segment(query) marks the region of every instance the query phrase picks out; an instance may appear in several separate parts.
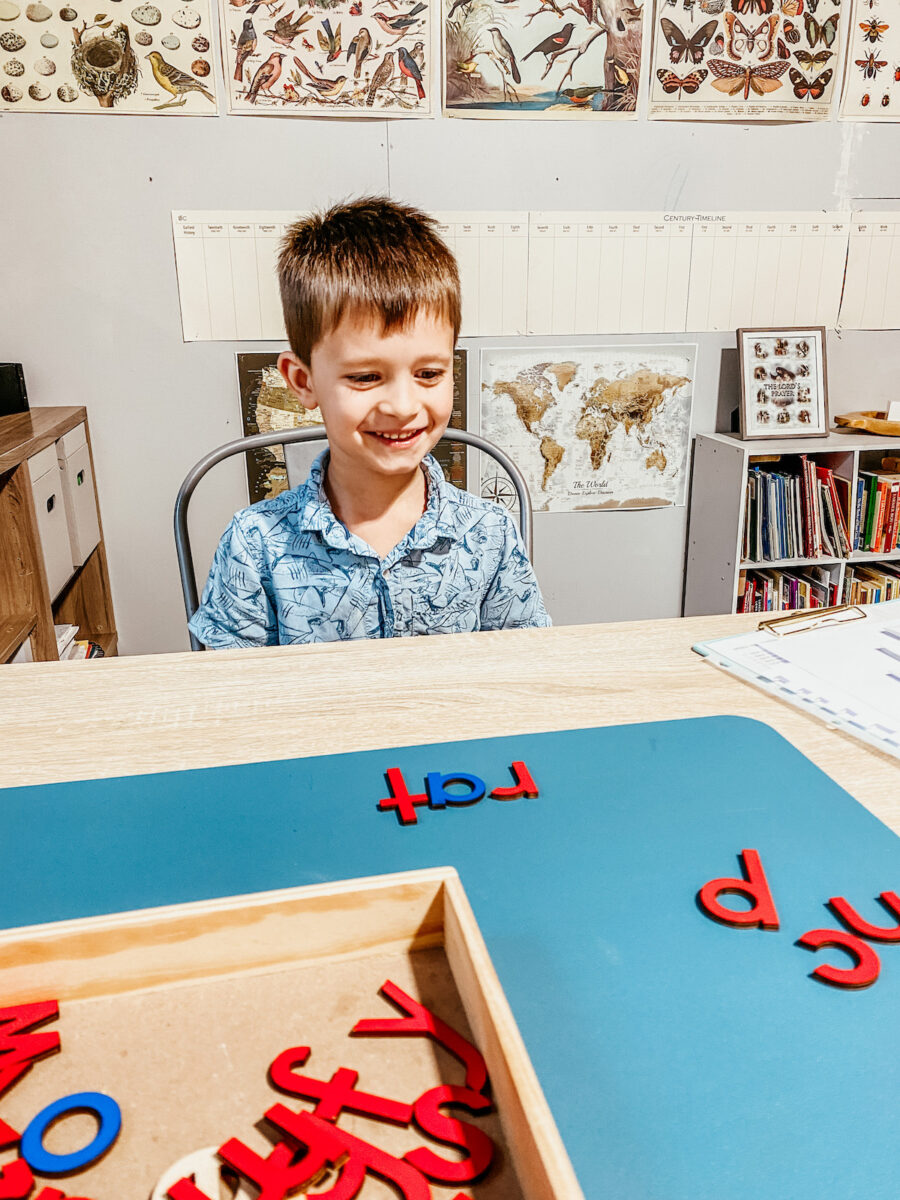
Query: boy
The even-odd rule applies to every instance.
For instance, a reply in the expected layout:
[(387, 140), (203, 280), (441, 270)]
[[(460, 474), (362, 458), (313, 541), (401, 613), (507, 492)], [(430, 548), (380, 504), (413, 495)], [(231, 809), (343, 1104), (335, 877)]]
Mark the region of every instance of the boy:
[(200, 607), (189, 623), (196, 636), (210, 648), (397, 636), (550, 625), (537, 583), (513, 521), (501, 508), (445, 483), (439, 466), (429, 453), (445, 430), (451, 414), (453, 351), (461, 322), (457, 264), (425, 213), (382, 198), (366, 198), (297, 222), (285, 236), (279, 260), (279, 278), (290, 351), (279, 355), (279, 370), (306, 408), (320, 407), (329, 441), (303, 485), (237, 513), (219, 543)]

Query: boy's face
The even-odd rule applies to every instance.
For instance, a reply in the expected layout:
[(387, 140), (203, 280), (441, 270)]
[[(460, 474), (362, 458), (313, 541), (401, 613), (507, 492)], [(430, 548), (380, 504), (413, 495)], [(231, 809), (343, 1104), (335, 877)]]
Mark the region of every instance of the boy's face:
[(283, 376), (307, 409), (319, 407), (326, 426), (333, 465), (383, 475), (403, 475), (414, 471), (444, 433), (451, 414), (453, 397), (453, 329), (447, 322), (421, 310), (409, 327), (384, 333), (379, 317), (347, 316), (312, 348), (309, 365), (301, 363), (294, 354), (281, 354), (278, 363)]

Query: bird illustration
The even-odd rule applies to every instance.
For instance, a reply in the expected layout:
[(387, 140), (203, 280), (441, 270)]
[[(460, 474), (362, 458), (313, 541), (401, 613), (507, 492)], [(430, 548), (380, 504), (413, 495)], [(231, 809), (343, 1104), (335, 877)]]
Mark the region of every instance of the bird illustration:
[(454, 2), (447, 14), (446, 20), (450, 20), (459, 8), (472, 3), (472, 0), (454, 0)]
[(363, 63), (370, 52), (372, 38), (367, 28), (362, 27), (353, 38), (346, 52), (346, 60), (349, 64), (351, 56), (355, 56), (354, 79), (359, 79)]
[(317, 33), (319, 46), (322, 51), (327, 53), (327, 62), (332, 62), (341, 52), (341, 25), (339, 24), (333, 33), (328, 19), (324, 19), (322, 23), (324, 34), (321, 29)]
[(564, 48), (568, 43), (574, 29), (574, 23), (567, 23), (557, 33), (546, 38), (524, 56), (523, 62), (534, 54), (540, 53), (548, 58), (552, 54)]
[(475, 58), (470, 58), (456, 62), (456, 70), (462, 73), (469, 74), (476, 74), (478, 65)]
[(417, 91), (417, 95), (420, 100), (425, 97), (425, 91), (422, 82), (422, 77), (419, 67), (406, 47), (401, 45), (398, 50), (399, 67), (402, 74), (414, 81)]
[(391, 82), (394, 72), (394, 52), (388, 51), (377, 68), (372, 78), (366, 100), (366, 106), (371, 107), (379, 90)]
[(511, 75), (515, 83), (521, 83), (521, 75), (511, 46), (497, 27), (493, 26), (487, 31), (491, 33), (496, 55), (500, 62), (503, 70)]
[(166, 91), (170, 93), (173, 99), (162, 104), (153, 106), (157, 111), (168, 107), (183, 106), (186, 102), (187, 93), (197, 91), (215, 104), (214, 97), (199, 80), (184, 72), (164, 60), (159, 52), (153, 51), (145, 57), (150, 61), (153, 74), (158, 84)]
[(253, 25), (252, 17), (247, 17), (243, 23), (243, 27), (236, 44), (236, 52), (234, 80), (240, 83), (243, 82), (243, 65), (246, 60), (254, 51), (257, 45), (257, 35)]
[(303, 47), (310, 52), (314, 50), (314, 48), (312, 44), (308, 38), (304, 37), (301, 39)]
[(347, 79), (347, 75), (341, 75), (332, 80), (314, 75), (298, 57), (294, 56), (293, 61), (309, 81), (307, 86), (316, 92), (321, 99), (333, 99), (340, 93)]
[(424, 69), (425, 58), (424, 49), (424, 43), (418, 40), (414, 45), (410, 53), (413, 60), (422, 72)]
[(362, 3), (358, 0), (356, 2), (351, 4), (349, 11), (350, 15), (357, 16), (362, 15)]
[(574, 106), (586, 108), (590, 106), (594, 96), (604, 92), (605, 88), (601, 86), (585, 86), (581, 87), (563, 89), (562, 93)]
[(247, 95), (247, 100), (251, 103), (256, 103), (261, 90), (271, 96), (271, 89), (281, 76), (283, 54), (279, 52), (273, 52), (269, 57), (256, 71), (251, 82)]
[(283, 86), (283, 93), (285, 101), (296, 102), (299, 100), (299, 96), (293, 84), (289, 83), (285, 83)]
[(417, 15), (426, 10), (427, 6), (423, 3), (418, 3), (406, 13), (395, 16), (389, 16), (382, 12), (377, 11), (372, 15), (384, 32), (396, 38), (401, 37), (422, 19)]
[(301, 31), (304, 25), (312, 19), (312, 14), (308, 13), (298, 16), (296, 21), (292, 20), (293, 12), (291, 11), (288, 15), (281, 17), (276, 21), (274, 29), (265, 31), (265, 36), (276, 43), (290, 48), (293, 41)]

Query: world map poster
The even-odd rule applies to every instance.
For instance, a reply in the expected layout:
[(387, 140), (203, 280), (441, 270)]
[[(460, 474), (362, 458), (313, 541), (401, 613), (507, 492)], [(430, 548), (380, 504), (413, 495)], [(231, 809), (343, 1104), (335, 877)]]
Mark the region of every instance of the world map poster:
[[(568, 348), (484, 349), (481, 359), (480, 433), (506, 451), (525, 475), (535, 512), (567, 512), (600, 509), (668, 507), (685, 503), (696, 345), (675, 344)], [(493, 462), (482, 456), (481, 495), (512, 505), (510, 481)]]

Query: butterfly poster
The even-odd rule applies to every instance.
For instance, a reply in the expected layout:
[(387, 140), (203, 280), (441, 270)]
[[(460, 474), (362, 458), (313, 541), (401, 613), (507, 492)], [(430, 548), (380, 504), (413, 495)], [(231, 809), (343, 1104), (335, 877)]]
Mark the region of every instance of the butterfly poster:
[(635, 119), (649, 7), (641, 0), (444, 0), (444, 115), (473, 118)]
[(872, 121), (900, 121), (900, 0), (854, 0), (851, 8), (840, 115), (841, 120)]
[(222, 57), (231, 113), (307, 117), (416, 117), (433, 115), (436, 110), (433, 81), (437, 56), (434, 0), (298, 0), (219, 0)]
[(839, 0), (657, 0), (650, 85), (650, 118), (758, 121), (829, 119), (834, 101), (842, 24), (846, 19)]

